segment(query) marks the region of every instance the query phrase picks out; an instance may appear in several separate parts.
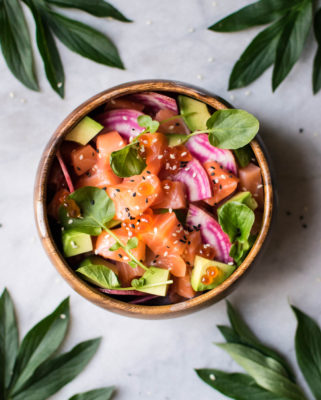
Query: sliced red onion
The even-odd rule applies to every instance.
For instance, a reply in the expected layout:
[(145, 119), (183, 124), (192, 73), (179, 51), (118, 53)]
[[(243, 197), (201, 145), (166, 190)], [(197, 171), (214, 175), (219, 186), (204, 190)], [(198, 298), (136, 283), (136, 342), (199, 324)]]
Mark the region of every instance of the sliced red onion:
[(238, 172), (237, 167), (233, 153), (229, 150), (224, 149), (220, 149), (211, 145), (208, 138), (208, 134), (201, 134), (193, 136), (189, 139), (186, 145), (192, 155), (202, 163), (209, 161), (215, 161), (219, 163), (226, 169), (230, 171), (237, 176)]
[(70, 193), (74, 192), (74, 187), (70, 176), (67, 168), (64, 162), (59, 148), (56, 153), (57, 158), (59, 162), (60, 166), (66, 181)]
[(177, 116), (178, 112), (178, 107), (175, 99), (155, 92), (143, 92), (141, 93), (136, 93), (128, 97), (131, 98), (130, 99), (141, 103), (148, 107), (152, 112), (156, 113), (162, 109), (168, 109), (174, 111)]
[(226, 263), (233, 262), (233, 259), (229, 255), (231, 244), (228, 236), (222, 229), (219, 223), (210, 215), (203, 210), (191, 204), (188, 212), (186, 224), (195, 229), (200, 229), (202, 240), (205, 244), (208, 244), (215, 249), (216, 254), (215, 258), (219, 261)]
[(128, 140), (131, 138), (136, 136), (144, 130), (144, 128), (138, 125), (137, 118), (144, 114), (139, 111), (135, 110), (127, 109), (119, 109), (107, 111), (97, 116), (96, 120), (102, 124), (106, 129), (111, 131), (115, 130), (122, 136)]
[(155, 298), (159, 297), (160, 296), (153, 295), (149, 295), (147, 296), (143, 296), (145, 297), (138, 298), (129, 302), (131, 304), (137, 304), (144, 303)]
[(190, 202), (198, 201), (212, 197), (212, 191), (211, 186), (207, 172), (205, 170), (198, 160), (194, 159), (188, 163), (186, 167), (181, 169), (172, 179), (175, 181), (180, 181), (186, 185), (188, 197)]
[(124, 290), (110, 289), (98, 288), (98, 289), (100, 292), (114, 295), (119, 295), (138, 296), (146, 296), (146, 293), (141, 292), (134, 290)]

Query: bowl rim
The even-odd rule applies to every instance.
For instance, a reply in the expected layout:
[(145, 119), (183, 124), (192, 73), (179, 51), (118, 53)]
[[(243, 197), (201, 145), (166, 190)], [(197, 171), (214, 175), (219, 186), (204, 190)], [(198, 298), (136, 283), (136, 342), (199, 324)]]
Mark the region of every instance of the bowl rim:
[(201, 101), (216, 109), (222, 109), (233, 108), (230, 104), (221, 98), (197, 87), (176, 81), (166, 80), (142, 80), (126, 83), (112, 87), (97, 94), (85, 101), (67, 116), (54, 132), (44, 150), (39, 164), (36, 178), (34, 194), (34, 206), (37, 229), (44, 249), (61, 276), (66, 280), (73, 289), (88, 300), (108, 310), (128, 316), (139, 318), (168, 318), (191, 312), (214, 303), (225, 297), (239, 279), (244, 275), (258, 255), (264, 243), (270, 228), (273, 210), (273, 188), (270, 168), (263, 149), (256, 138), (250, 143), (261, 170), (264, 189), (264, 205), (262, 226), (256, 240), (249, 253), (243, 262), (227, 280), (217, 287), (196, 297), (177, 303), (168, 305), (152, 306), (128, 303), (118, 300), (98, 291), (76, 275), (60, 252), (53, 238), (49, 225), (47, 214), (46, 198), (47, 180), (56, 152), (64, 137), (76, 123), (98, 107), (106, 103), (110, 99), (133, 93), (148, 91), (169, 92), (186, 95)]

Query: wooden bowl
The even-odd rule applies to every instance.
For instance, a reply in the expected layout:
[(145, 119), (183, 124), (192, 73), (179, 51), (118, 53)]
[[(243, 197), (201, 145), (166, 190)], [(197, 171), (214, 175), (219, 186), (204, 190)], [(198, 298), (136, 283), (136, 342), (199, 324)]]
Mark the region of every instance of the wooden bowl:
[(173, 305), (150, 306), (131, 304), (117, 300), (101, 293), (81, 279), (70, 267), (58, 249), (49, 227), (47, 215), (46, 194), (48, 175), (57, 150), (66, 134), (85, 116), (111, 99), (137, 92), (147, 91), (170, 92), (186, 95), (201, 101), (216, 109), (224, 109), (232, 107), (223, 100), (200, 89), (188, 86), (178, 82), (157, 80), (149, 81), (139, 81), (120, 85), (104, 91), (89, 99), (73, 111), (60, 125), (54, 133), (43, 153), (38, 169), (36, 180), (34, 196), (34, 206), (38, 231), (44, 248), (55, 267), (64, 279), (82, 296), (99, 306), (111, 311), (124, 315), (138, 318), (153, 319), (168, 318), (190, 313), (215, 303), (227, 296), (250, 268), (260, 252), (265, 241), (271, 224), (273, 205), (273, 189), (269, 166), (262, 147), (257, 140), (253, 140), (251, 145), (261, 170), (264, 188), (264, 210), (262, 226), (255, 243), (244, 261), (229, 278), (216, 288), (194, 298)]

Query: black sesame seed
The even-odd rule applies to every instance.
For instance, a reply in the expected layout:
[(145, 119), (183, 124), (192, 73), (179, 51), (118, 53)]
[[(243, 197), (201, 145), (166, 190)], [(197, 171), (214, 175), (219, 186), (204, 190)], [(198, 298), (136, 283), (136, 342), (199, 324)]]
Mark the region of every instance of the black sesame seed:
[(215, 175), (214, 171), (212, 174), (211, 172), (211, 176), (215, 176)]
[(146, 172), (147, 174), (151, 174), (151, 172), (147, 170)]
[(129, 212), (129, 208), (126, 207), (125, 210), (127, 212)]
[(81, 171), (81, 168), (77, 166), (77, 170)]
[(99, 149), (97, 147), (96, 152), (99, 153)]
[(221, 191), (222, 189), (222, 185), (220, 183), (219, 187)]
[(90, 204), (91, 202), (91, 205), (93, 205), (95, 204), (95, 200), (91, 200)]
[(307, 228), (307, 224), (302, 224), (302, 226), (305, 230)]
[(135, 225), (133, 224), (129, 225), (133, 228), (135, 228)]
[(301, 215), (299, 218), (301, 220), (305, 219), (303, 218), (305, 217)]
[(107, 187), (104, 187), (101, 189), (106, 191)]
[(303, 127), (302, 129), (301, 127), (299, 130), (299, 133), (303, 133), (304, 131)]
[(191, 241), (186, 242), (188, 243), (189, 246), (191, 243)]
[(120, 254), (117, 255), (121, 258), (124, 257)]
[(293, 214), (289, 211), (286, 211), (286, 215), (289, 216)]
[(185, 243), (187, 242), (181, 239), (179, 240), (181, 243)]
[(120, 192), (120, 189), (116, 189), (117, 192)]
[(136, 218), (131, 216), (129, 218), (130, 220), (134, 220)]
[(146, 198), (145, 201), (146, 205), (148, 202), (148, 198)]
[(132, 195), (132, 197), (136, 197), (136, 193), (135, 191)]
[(93, 158), (95, 155), (95, 153), (93, 151), (92, 154)]
[(142, 179), (145, 180), (146, 180), (145, 176), (142, 176)]
[(133, 179), (131, 179), (130, 182), (135, 182), (135, 180)]
[(89, 171), (85, 173), (87, 174), (86, 175), (89, 177), (91, 177), (91, 173)]
[(178, 122), (175, 123), (176, 126), (180, 126), (180, 123)]

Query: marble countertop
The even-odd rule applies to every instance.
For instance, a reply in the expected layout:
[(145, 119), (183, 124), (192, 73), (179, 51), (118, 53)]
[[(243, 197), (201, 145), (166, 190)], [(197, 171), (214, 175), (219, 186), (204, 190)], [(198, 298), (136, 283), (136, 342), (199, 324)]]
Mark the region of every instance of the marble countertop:
[(241, 309), (250, 325), (261, 339), (281, 350), (293, 363), (295, 359), (293, 344), (295, 321), (289, 306), (289, 300), (306, 311), (321, 323), (321, 272), (320, 268), (321, 226), (320, 204), (321, 200), (321, 126), (320, 122), (321, 94), (313, 97), (311, 86), (312, 58), (315, 52), (314, 44), (308, 45), (299, 63), (274, 95), (271, 90), (271, 69), (249, 88), (227, 93), (227, 82), (233, 63), (256, 33), (256, 29), (234, 34), (218, 34), (206, 30), (207, 26), (248, 1), (174, 0), (113, 0), (114, 4), (136, 22), (131, 24), (96, 19), (80, 12), (66, 12), (93, 24), (108, 34), (117, 44), (127, 69), (123, 71), (102, 66), (76, 55), (59, 44), (66, 73), (66, 97), (63, 101), (52, 91), (44, 77), (41, 61), (37, 53), (37, 62), (42, 92), (36, 93), (29, 91), (13, 78), (0, 57), (1, 88), (0, 133), (1, 137), (0, 156), (0, 211), (1, 287), (8, 286), (16, 305), (22, 334), (67, 296), (71, 297), (72, 323), (64, 348), (68, 349), (78, 341), (103, 335), (103, 342), (96, 356), (80, 377), (52, 398), (65, 399), (72, 394), (101, 386), (115, 384), (119, 390), (116, 399), (191, 400), (224, 398), (198, 379), (193, 368), (213, 367), (231, 371), (239, 370), (233, 361), (211, 343), (222, 339), (215, 325), (227, 323), (224, 302), (186, 317), (160, 321), (135, 320), (112, 314), (91, 304), (74, 292), (61, 278), (52, 266), (40, 244), (35, 227), (33, 212), (33, 188), (37, 165), (44, 147), (54, 130), (64, 117), (83, 101), (96, 93), (119, 83), (140, 79), (157, 78), (178, 80), (202, 87), (225, 98), (236, 106), (255, 113), (262, 122), (262, 136), (271, 154), (275, 168), (280, 201), (277, 219), (270, 244), (263, 259), (229, 298)]

